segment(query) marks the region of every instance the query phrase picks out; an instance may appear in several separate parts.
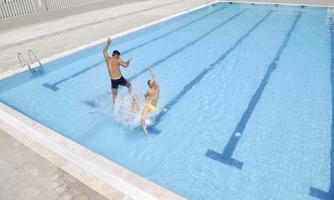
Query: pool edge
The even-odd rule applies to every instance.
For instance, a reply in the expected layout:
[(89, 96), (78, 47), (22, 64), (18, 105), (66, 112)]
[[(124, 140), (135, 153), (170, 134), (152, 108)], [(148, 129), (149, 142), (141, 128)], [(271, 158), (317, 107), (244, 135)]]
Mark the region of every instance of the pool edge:
[(0, 128), (17, 140), (22, 143), (35, 152), (48, 160), (97, 192), (108, 198), (112, 198), (116, 194), (110, 194), (110, 191), (117, 190), (133, 199), (173, 199), (178, 200), (184, 198), (171, 191), (170, 191), (155, 183), (148, 180), (143, 177), (96, 153), (65, 137), (15, 110), (7, 105), (0, 103)]
[[(0, 128), (11, 136), (24, 144), (30, 149), (37, 153), (79, 180), (97, 192), (108, 198), (109, 194), (108, 188), (114, 188), (134, 199), (182, 199), (184, 198), (143, 177), (107, 159), (100, 155), (95, 153), (41, 124), (10, 107), (0, 102)], [(107, 163), (109, 169), (101, 169), (113, 176), (120, 179), (129, 187), (137, 191), (129, 191), (129, 188), (125, 188), (114, 183), (113, 184), (105, 182), (89, 170), (86, 170), (71, 160), (69, 160), (46, 145), (33, 138), (29, 133), (29, 129), (32, 129), (42, 136), (45, 132), (50, 141), (70, 152), (81, 159), (88, 161), (91, 164), (101, 165), (101, 163)], [(334, 8), (334, 6), (317, 5), (297, 4), (279, 3), (243, 1), (227, 1), (217, 0), (179, 13), (171, 16), (166, 17), (132, 29), (111, 35), (110, 38), (117, 38), (125, 35), (148, 27), (171, 19), (216, 3), (223, 3), (232, 2), (245, 4), (249, 3), (260, 4), (278, 4), (295, 6), (306, 5), (312, 7)], [(55, 55), (41, 60), (43, 64), (53, 61), (89, 48), (104, 42), (105, 38), (101, 39), (95, 40), (89, 43), (73, 49)], [(22, 68), (5, 72), (0, 74), (0, 80), (11, 77), (28, 70)], [(151, 193), (140, 187), (144, 186), (155, 191)], [(17, 129), (21, 126), (26, 126), (28, 131), (24, 131)], [(8, 116), (13, 118), (18, 123), (10, 122)], [(115, 170), (121, 174), (110, 173)], [(89, 159), (83, 158), (81, 154), (84, 154)], [(52, 141), (49, 139), (55, 139), (56, 141)], [(132, 181), (139, 184), (131, 183)], [(139, 193), (143, 194), (138, 196)]]

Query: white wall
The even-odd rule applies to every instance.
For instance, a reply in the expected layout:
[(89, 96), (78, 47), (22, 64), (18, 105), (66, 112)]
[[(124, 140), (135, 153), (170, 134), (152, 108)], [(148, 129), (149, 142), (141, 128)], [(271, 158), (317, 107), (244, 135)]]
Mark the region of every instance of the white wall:
[(13, 17), (28, 15), (33, 14), (36, 12), (33, 0), (0, 0), (0, 19), (12, 18)]
[(104, 0), (0, 0), (0, 19), (5, 19), (29, 15), (41, 12), (53, 11), (54, 10), (72, 7), (89, 4), (97, 3), (100, 1), (106, 1)]

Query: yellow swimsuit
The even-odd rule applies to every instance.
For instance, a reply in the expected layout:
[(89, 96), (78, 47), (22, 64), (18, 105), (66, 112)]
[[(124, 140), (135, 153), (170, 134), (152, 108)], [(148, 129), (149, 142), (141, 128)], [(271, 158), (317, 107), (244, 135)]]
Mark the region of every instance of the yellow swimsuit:
[[(155, 112), (157, 111), (157, 107), (156, 106), (152, 104), (152, 101), (155, 105), (157, 101), (157, 99), (159, 96), (159, 90), (150, 90), (152, 91), (148, 91), (147, 93), (149, 97), (148, 102), (145, 104), (150, 108), (150, 112)], [(153, 93), (155, 94), (152, 98), (151, 94)]]
[(150, 108), (151, 112), (156, 112), (157, 109), (155, 105), (154, 107), (153, 105), (149, 103), (145, 104)]

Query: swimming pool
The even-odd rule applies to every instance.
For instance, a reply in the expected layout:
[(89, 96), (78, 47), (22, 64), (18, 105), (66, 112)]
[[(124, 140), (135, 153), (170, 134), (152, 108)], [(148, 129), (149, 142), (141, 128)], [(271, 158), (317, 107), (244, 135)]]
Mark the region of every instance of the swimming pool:
[(114, 40), (110, 49), (119, 49), (125, 58), (133, 57), (133, 61), (128, 69), (123, 70), (124, 76), (130, 79), (138, 96), (145, 91), (148, 74), (147, 67), (153, 64), (161, 89), (159, 105), (160, 112), (152, 118), (154, 132), (147, 137), (129, 115), (121, 111), (128, 108), (127, 91), (121, 89), (118, 105), (113, 108), (110, 93), (110, 82), (102, 55), (102, 44), (46, 64), (42, 74), (26, 72), (0, 81), (0, 101), (93, 151), (188, 199), (315, 199), (333, 195), (333, 156), (332, 97), (334, 81), (331, 75), (333, 71), (333, 22), (329, 10), (325, 8), (306, 8), (285, 6), (218, 3), (119, 38)]

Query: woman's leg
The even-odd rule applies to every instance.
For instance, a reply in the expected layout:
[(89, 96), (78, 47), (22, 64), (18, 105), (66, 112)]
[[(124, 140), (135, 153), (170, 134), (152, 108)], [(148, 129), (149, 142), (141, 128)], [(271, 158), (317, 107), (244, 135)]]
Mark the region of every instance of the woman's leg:
[(141, 124), (146, 135), (148, 133), (147, 128), (146, 121), (147, 117), (150, 112), (150, 109), (148, 105), (145, 105), (144, 109), (142, 113), (141, 120)]

